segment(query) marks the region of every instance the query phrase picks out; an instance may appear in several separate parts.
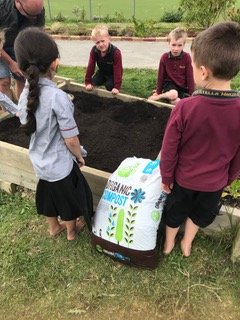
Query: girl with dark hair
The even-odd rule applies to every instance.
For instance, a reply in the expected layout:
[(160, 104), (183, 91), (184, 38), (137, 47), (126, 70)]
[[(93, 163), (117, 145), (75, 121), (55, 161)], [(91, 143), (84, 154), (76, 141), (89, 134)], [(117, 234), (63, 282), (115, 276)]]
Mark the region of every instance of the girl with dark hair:
[[(18, 104), (20, 121), (26, 134), (31, 136), (29, 148), (29, 155), (36, 174), (39, 179), (36, 192), (36, 202), (37, 212), (46, 216), (49, 227), (50, 236), (56, 236), (65, 229), (67, 230), (67, 240), (74, 240), (78, 231), (84, 227), (85, 220), (91, 230), (91, 219), (93, 211), (92, 196), (90, 189), (80, 170), (85, 163), (81, 153), (81, 148), (78, 136), (79, 132), (73, 116), (74, 107), (67, 94), (58, 88), (52, 80), (59, 64), (59, 52), (56, 44), (50, 36), (38, 28), (27, 28), (20, 32), (15, 41), (14, 47), (19, 66), (26, 78), (26, 83)], [(59, 215), (63, 223), (58, 220)]]

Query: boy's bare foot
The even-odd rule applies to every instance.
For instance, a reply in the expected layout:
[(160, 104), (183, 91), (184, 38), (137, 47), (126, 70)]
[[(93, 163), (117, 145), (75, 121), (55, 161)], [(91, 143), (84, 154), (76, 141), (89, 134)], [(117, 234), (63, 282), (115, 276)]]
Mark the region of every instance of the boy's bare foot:
[(185, 242), (181, 241), (180, 244), (181, 250), (184, 257), (189, 257), (191, 254), (191, 245), (187, 245), (183, 243)]
[(66, 228), (65, 224), (61, 223), (60, 225), (59, 223), (59, 227), (53, 230), (49, 230), (50, 236), (54, 238), (55, 237), (57, 236), (66, 229)]

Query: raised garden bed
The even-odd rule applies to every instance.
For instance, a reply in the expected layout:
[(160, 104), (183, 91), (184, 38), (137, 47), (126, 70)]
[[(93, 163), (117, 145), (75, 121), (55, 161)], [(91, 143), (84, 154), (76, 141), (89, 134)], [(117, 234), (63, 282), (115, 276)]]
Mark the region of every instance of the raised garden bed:
[[(82, 169), (83, 173), (87, 179), (93, 192), (94, 199), (96, 204), (101, 196), (109, 176), (126, 157), (133, 156), (154, 159), (157, 157), (161, 147), (165, 127), (171, 111), (171, 106), (166, 104), (161, 104), (157, 102), (148, 103), (143, 99), (120, 94), (115, 98), (109, 93), (104, 90), (98, 89), (91, 93), (86, 93), (81, 85), (74, 83), (67, 79), (58, 78), (59, 86), (63, 89), (74, 94), (75, 116), (80, 132), (81, 144), (88, 150), (88, 156), (86, 160), (86, 166)], [(0, 179), (10, 184), (16, 184), (30, 189), (35, 190), (37, 180), (33, 171), (31, 163), (28, 157), (28, 149), (29, 140), (21, 130), (18, 118), (6, 118), (7, 119), (1, 121), (0, 130)], [(237, 238), (235, 248), (240, 246), (240, 234)], [(240, 254), (235, 252), (234, 257)]]
[[(161, 145), (166, 123), (171, 111), (171, 106), (166, 104), (161, 104), (156, 102), (148, 103), (143, 99), (122, 94), (119, 94), (115, 99), (111, 93), (96, 88), (92, 93), (86, 93), (83, 86), (73, 82), (68, 79), (57, 77), (58, 86), (69, 92), (74, 92), (75, 116), (80, 131), (81, 143), (88, 150), (88, 156), (86, 160), (86, 166), (82, 169), (86, 174), (94, 194), (97, 198), (101, 195), (110, 172), (113, 172), (118, 166), (122, 160), (129, 156), (145, 157), (155, 159), (159, 152)], [(14, 117), (2, 120), (0, 128), (0, 179), (8, 182), (17, 184), (35, 190), (36, 180), (27, 154), (27, 150), (29, 143), (29, 138), (21, 131), (18, 118)]]

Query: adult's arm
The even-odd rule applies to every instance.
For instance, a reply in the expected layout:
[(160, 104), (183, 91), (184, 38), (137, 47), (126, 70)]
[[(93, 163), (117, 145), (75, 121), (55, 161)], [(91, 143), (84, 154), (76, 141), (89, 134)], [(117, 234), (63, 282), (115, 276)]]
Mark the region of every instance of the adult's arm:
[(12, 59), (7, 53), (3, 48), (1, 51), (1, 57), (0, 57), (9, 67), (10, 71), (20, 77), (23, 77), (23, 74), (18, 65), (17, 62)]

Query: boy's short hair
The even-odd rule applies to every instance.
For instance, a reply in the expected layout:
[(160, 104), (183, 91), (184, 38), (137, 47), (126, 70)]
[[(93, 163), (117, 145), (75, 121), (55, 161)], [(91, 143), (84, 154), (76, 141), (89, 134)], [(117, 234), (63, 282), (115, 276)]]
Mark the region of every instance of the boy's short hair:
[(181, 38), (185, 39), (184, 40), (184, 44), (186, 41), (187, 37), (187, 33), (185, 29), (183, 28), (178, 27), (174, 29), (169, 33), (167, 39), (169, 43), (171, 40), (172, 39), (177, 40)]
[(99, 36), (109, 36), (109, 33), (107, 25), (98, 25), (92, 30), (91, 37), (94, 38), (95, 38)]
[(240, 24), (235, 22), (223, 22), (214, 25), (205, 30), (197, 35), (193, 41), (191, 46), (191, 50), (193, 57), (193, 61), (198, 67), (203, 66), (209, 68), (212, 73), (214, 77), (226, 80), (230, 80), (237, 75), (240, 69)]

